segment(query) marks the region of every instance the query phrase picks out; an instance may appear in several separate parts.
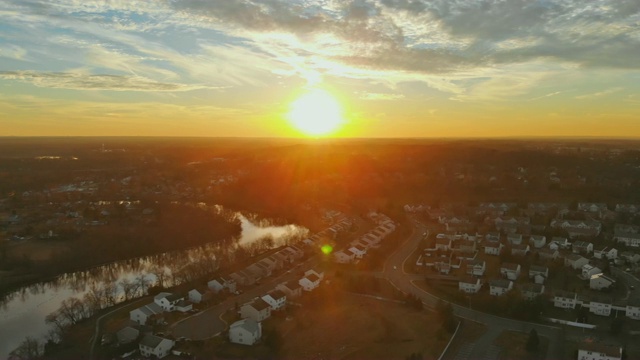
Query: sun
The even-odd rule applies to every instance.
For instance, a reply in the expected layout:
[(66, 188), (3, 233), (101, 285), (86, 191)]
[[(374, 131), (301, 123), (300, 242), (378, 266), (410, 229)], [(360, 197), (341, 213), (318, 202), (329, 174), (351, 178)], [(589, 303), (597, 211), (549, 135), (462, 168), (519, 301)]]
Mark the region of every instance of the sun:
[(291, 103), (288, 115), (288, 119), (295, 128), (307, 135), (312, 136), (322, 136), (327, 135), (339, 129), (345, 121), (342, 115), (342, 110), (337, 100), (329, 92), (319, 89), (315, 89), (304, 94)]

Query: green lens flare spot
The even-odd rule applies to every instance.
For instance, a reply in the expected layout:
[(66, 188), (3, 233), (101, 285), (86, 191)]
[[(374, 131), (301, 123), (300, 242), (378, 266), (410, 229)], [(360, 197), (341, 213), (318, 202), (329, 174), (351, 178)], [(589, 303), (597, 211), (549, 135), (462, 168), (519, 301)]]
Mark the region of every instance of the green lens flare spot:
[(321, 251), (326, 255), (329, 255), (333, 250), (332, 246), (328, 245), (324, 245), (321, 247)]

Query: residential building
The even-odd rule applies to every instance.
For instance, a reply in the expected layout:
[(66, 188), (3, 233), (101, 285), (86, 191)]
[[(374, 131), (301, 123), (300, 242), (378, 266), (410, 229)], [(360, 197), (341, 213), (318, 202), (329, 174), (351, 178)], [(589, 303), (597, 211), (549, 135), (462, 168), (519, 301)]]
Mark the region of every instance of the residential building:
[(614, 279), (601, 273), (596, 274), (590, 276), (589, 285), (590, 289), (597, 290), (601, 290), (609, 288), (615, 284), (616, 282)]
[(504, 245), (499, 241), (491, 241), (487, 240), (484, 242), (484, 246), (485, 254), (496, 255), (496, 256), (500, 254)]
[(538, 254), (541, 260), (547, 260), (547, 261), (551, 260), (556, 260), (559, 256), (559, 251), (550, 247), (545, 247), (543, 248), (538, 250)]
[(568, 239), (563, 237), (552, 237), (551, 241), (550, 242), (550, 247), (553, 248), (555, 247), (556, 250), (561, 249), (567, 249), (571, 247), (571, 243), (569, 243)]
[(301, 286), (298, 282), (294, 281), (288, 281), (277, 286), (276, 289), (280, 290), (285, 293), (288, 299), (292, 299), (301, 296), (302, 292), (302, 288)]
[(261, 323), (254, 320), (250, 318), (246, 318), (235, 322), (230, 326), (229, 331), (229, 339), (231, 343), (246, 345), (253, 345), (257, 343), (261, 338), (262, 334), (262, 327)]
[(600, 259), (614, 260), (618, 257), (618, 253), (617, 249), (610, 247), (608, 247), (604, 246), (606, 247), (595, 248), (593, 253), (595, 258)]
[(633, 252), (627, 251), (625, 251), (620, 253), (620, 258), (623, 259), (627, 262), (632, 264), (636, 264), (640, 262), (640, 254)]
[(608, 346), (598, 343), (588, 343), (584, 342), (580, 344), (580, 348), (578, 351), (578, 360), (622, 360), (622, 347), (612, 346)]
[(324, 278), (324, 271), (323, 271), (318, 268), (312, 268), (310, 269), (305, 271), (304, 275), (307, 276), (311, 275), (315, 275), (321, 280), (325, 279)]
[(466, 268), (466, 273), (470, 275), (477, 276), (483, 276), (486, 270), (486, 262), (483, 260), (472, 260), (467, 263)]
[(634, 214), (640, 211), (640, 205), (636, 204), (616, 204), (615, 211), (619, 213), (623, 213)]
[(592, 275), (598, 274), (602, 273), (602, 270), (597, 267), (590, 264), (587, 264), (583, 265), (581, 270), (582, 276), (585, 279), (590, 279)]
[(182, 299), (175, 304), (175, 307), (174, 309), (175, 311), (184, 312), (182, 313), (190, 311), (193, 309), (193, 305), (190, 301)]
[(356, 257), (356, 254), (349, 249), (345, 250), (343, 250), (337, 251), (333, 253), (333, 257), (335, 262), (341, 264), (348, 264), (354, 262)]
[(519, 264), (511, 263), (503, 263), (501, 266), (500, 271), (501, 275), (505, 277), (510, 280), (517, 280), (519, 276), (521, 271), (521, 267)]
[(128, 326), (120, 330), (116, 333), (116, 337), (119, 345), (124, 345), (129, 344), (133, 342), (139, 337), (140, 333), (138, 329)]
[(593, 252), (593, 244), (589, 242), (581, 241), (577, 241), (572, 244), (572, 249), (573, 253), (580, 254), (587, 254)]
[(207, 283), (208, 288), (215, 293), (219, 292), (226, 289), (231, 293), (236, 293), (236, 281), (220, 277), (212, 280)]
[(511, 255), (518, 256), (526, 256), (530, 251), (530, 246), (527, 244), (515, 244), (517, 245), (512, 245), (511, 250)]
[(466, 293), (473, 294), (477, 293), (480, 289), (482, 285), (482, 284), (479, 278), (469, 277), (465, 277), (465, 278), (459, 281), (459, 290), (464, 292)]
[(184, 296), (179, 295), (166, 292), (162, 292), (154, 296), (154, 302), (161, 307), (165, 311), (171, 312), (175, 310), (175, 306), (179, 301), (184, 300)]
[(578, 203), (577, 207), (578, 211), (594, 213), (598, 213), (598, 214), (608, 210), (607, 204), (603, 203)]
[(626, 232), (622, 232), (616, 231), (614, 235), (613, 239), (619, 243), (623, 243), (627, 246), (634, 247), (640, 247), (640, 233)]
[(451, 240), (446, 238), (436, 238), (435, 248), (436, 250), (447, 251), (451, 249)]
[(640, 320), (640, 301), (636, 299), (630, 299), (627, 304), (625, 310), (625, 316), (634, 320)]
[(283, 309), (286, 305), (287, 296), (283, 291), (279, 290), (272, 290), (265, 295), (261, 297), (264, 301), (268, 303), (273, 311), (277, 311)]
[(557, 291), (554, 295), (553, 303), (555, 307), (567, 309), (575, 309), (578, 302), (576, 293), (572, 292), (561, 291)]
[(531, 265), (528, 274), (530, 279), (534, 279), (536, 275), (540, 275), (541, 276), (545, 279), (549, 277), (549, 268), (545, 266), (533, 265)]
[(149, 334), (145, 335), (139, 344), (139, 350), (141, 355), (147, 357), (151, 357), (162, 358), (170, 354), (175, 342), (172, 340)]
[(567, 255), (565, 258), (564, 264), (565, 266), (569, 266), (576, 270), (581, 268), (590, 261), (586, 258), (585, 258), (580, 255), (572, 253), (572, 254)]
[(495, 280), (490, 280), (490, 295), (496, 296), (500, 296), (507, 293), (509, 291), (513, 288), (513, 282), (509, 280), (503, 279), (493, 279)]
[(530, 242), (533, 246), (534, 248), (539, 249), (546, 245), (546, 236), (540, 235), (531, 235), (530, 238)]
[(302, 287), (304, 291), (311, 291), (318, 287), (319, 287), (321, 279), (317, 275), (313, 274), (304, 277), (299, 280), (299, 283)]
[(611, 298), (605, 297), (593, 297), (589, 303), (589, 311), (597, 315), (604, 316), (610, 316), (612, 308), (612, 302)]
[(202, 289), (196, 289), (194, 288), (188, 292), (188, 300), (193, 303), (197, 304), (202, 302), (211, 300), (212, 298), (213, 293), (210, 291)]
[(251, 302), (245, 304), (241, 306), (239, 314), (242, 319), (249, 318), (254, 319), (256, 322), (260, 322), (270, 317), (271, 313), (271, 307), (269, 303), (260, 298), (256, 298)]
[(507, 237), (507, 241), (512, 245), (518, 245), (522, 244), (523, 240), (523, 238), (522, 234), (508, 234)]
[(540, 284), (532, 283), (534, 284), (528, 283), (530, 284), (525, 284), (521, 286), (521, 293), (523, 298), (527, 300), (532, 300), (539, 296), (543, 294), (545, 290), (545, 286)]
[(162, 307), (155, 303), (151, 303), (146, 305), (145, 305), (131, 311), (130, 312), (130, 320), (134, 321), (140, 325), (146, 325), (151, 317), (157, 316), (163, 313)]

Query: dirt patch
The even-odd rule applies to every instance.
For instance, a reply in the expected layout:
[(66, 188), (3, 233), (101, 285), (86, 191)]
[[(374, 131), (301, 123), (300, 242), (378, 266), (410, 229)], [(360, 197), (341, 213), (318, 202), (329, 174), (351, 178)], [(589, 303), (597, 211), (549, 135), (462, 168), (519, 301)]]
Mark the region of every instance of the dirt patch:
[(60, 242), (47, 242), (36, 240), (30, 240), (10, 245), (8, 248), (7, 254), (10, 258), (21, 259), (25, 258), (35, 262), (46, 261), (50, 260), (68, 249), (68, 245)]
[(533, 360), (542, 359), (547, 352), (547, 349), (549, 342), (547, 338), (539, 336), (540, 341), (537, 353), (533, 354), (526, 351), (526, 345), (529, 337), (528, 333), (512, 331), (503, 331), (500, 335), (494, 342), (494, 344), (502, 349), (500, 356), (500, 360), (517, 359), (522, 359)]
[(415, 353), (420, 353), (426, 358), (438, 358), (450, 336), (434, 325), (435, 321), (433, 314), (425, 311), (417, 311), (401, 304), (371, 299), (338, 291), (332, 292), (329, 288), (304, 300), (301, 307), (292, 312), (288, 318), (277, 323), (275, 328), (286, 340), (282, 350), (282, 357), (291, 359), (306, 358), (356, 359), (367, 358), (404, 358)]

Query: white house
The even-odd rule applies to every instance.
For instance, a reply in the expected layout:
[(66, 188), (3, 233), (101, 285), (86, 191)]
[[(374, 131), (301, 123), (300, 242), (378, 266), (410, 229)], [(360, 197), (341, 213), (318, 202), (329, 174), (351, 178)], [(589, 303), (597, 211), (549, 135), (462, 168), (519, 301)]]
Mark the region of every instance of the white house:
[(496, 255), (500, 255), (501, 252), (504, 245), (499, 241), (486, 241), (485, 240), (484, 245), (485, 254)]
[(262, 333), (262, 327), (261, 323), (249, 318), (237, 321), (232, 324), (229, 329), (229, 339), (231, 343), (246, 345), (253, 345), (261, 339)]
[(543, 247), (546, 243), (546, 236), (540, 235), (531, 235), (530, 237), (530, 241), (533, 246), (538, 249)]
[(280, 290), (286, 294), (288, 298), (292, 299), (301, 296), (302, 291), (302, 287), (301, 286), (298, 282), (292, 281), (288, 281), (277, 286), (276, 289)]
[(625, 313), (626, 317), (636, 320), (640, 320), (640, 302), (636, 300), (630, 300), (627, 304), (625, 309)]
[(486, 262), (483, 260), (476, 259), (468, 262), (466, 268), (466, 273), (470, 275), (477, 276), (483, 276), (486, 270)]
[(437, 238), (436, 241), (435, 245), (435, 249), (438, 250), (446, 251), (451, 249), (451, 240), (446, 238)]
[(545, 289), (545, 285), (538, 284), (532, 283), (534, 284), (528, 283), (530, 284), (526, 284), (522, 285), (521, 290), (522, 297), (527, 300), (532, 300), (539, 296), (540, 296), (544, 293)]
[(212, 280), (207, 283), (208, 288), (212, 290), (215, 294), (225, 289), (232, 293), (236, 293), (236, 281), (220, 277)]
[(468, 277), (463, 279), (459, 281), (459, 290), (469, 294), (477, 293), (480, 289), (482, 285), (482, 284), (479, 278)]
[(622, 360), (622, 347), (612, 346), (605, 346), (601, 344), (585, 343), (584, 342), (580, 344), (581, 347), (578, 351), (578, 360)]
[(610, 298), (606, 298), (602, 297), (603, 298), (594, 298), (590, 301), (589, 306), (589, 311), (597, 315), (606, 316), (610, 316), (612, 308), (612, 301)]
[(570, 254), (565, 257), (564, 265), (572, 267), (575, 270), (580, 269), (586, 264), (588, 264), (589, 260), (577, 254)]
[(365, 247), (356, 245), (349, 248), (348, 250), (355, 254), (355, 258), (360, 259), (362, 259), (366, 253), (367, 251)]
[(514, 245), (518, 245), (522, 244), (523, 240), (523, 238), (522, 234), (508, 234), (507, 236), (507, 240), (510, 244)]
[(313, 274), (304, 277), (299, 280), (299, 283), (302, 287), (304, 291), (311, 291), (318, 287), (319, 287), (321, 279), (317, 275)]
[(260, 298), (255, 298), (252, 302), (242, 305), (240, 309), (239, 314), (242, 319), (250, 318), (258, 322), (262, 321), (270, 317), (271, 313), (271, 306), (267, 302)]
[(563, 249), (567, 249), (571, 247), (571, 243), (569, 243), (568, 239), (563, 237), (552, 237), (551, 241), (549, 245), (551, 248), (555, 248), (555, 250)]
[(151, 303), (130, 311), (130, 320), (134, 321), (140, 325), (146, 325), (148, 320), (155, 315), (163, 314), (163, 309), (155, 303)]
[(550, 246), (551, 247), (546, 247), (538, 250), (538, 254), (541, 260), (556, 260), (559, 256), (559, 252), (556, 247), (555, 249)]
[(512, 255), (519, 256), (526, 256), (530, 251), (530, 246), (527, 244), (514, 244), (516, 245), (512, 245), (511, 252)]
[(563, 291), (557, 291), (554, 295), (554, 306), (559, 308), (570, 309), (574, 309), (578, 302), (576, 293)]
[(589, 283), (590, 289), (597, 290), (602, 290), (610, 287), (615, 284), (615, 280), (601, 273), (597, 273), (599, 274), (595, 274), (591, 275)]
[(507, 293), (509, 291), (513, 288), (513, 282), (509, 280), (503, 279), (494, 279), (489, 282), (490, 284), (490, 295), (496, 296), (500, 296)]
[(581, 270), (582, 276), (585, 279), (590, 279), (592, 275), (598, 274), (602, 273), (602, 270), (597, 267), (594, 266), (589, 264), (584, 264), (586, 265), (583, 265)]
[(198, 304), (204, 301), (210, 300), (212, 297), (212, 292), (202, 289), (196, 289), (194, 288), (188, 292), (188, 299), (190, 302)]
[(543, 284), (548, 277), (549, 275), (549, 271), (548, 267), (535, 265), (531, 265), (529, 269), (529, 273), (528, 274), (530, 279), (533, 279), (535, 284)]
[(605, 248), (594, 249), (593, 253), (595, 258), (602, 259), (615, 260), (617, 257), (618, 253), (617, 249), (609, 247), (603, 247)]
[(306, 270), (304, 274), (306, 276), (312, 275), (316, 275), (320, 280), (323, 280), (324, 278), (324, 271), (323, 271), (318, 268), (313, 268)]
[(141, 355), (147, 357), (151, 357), (162, 358), (170, 354), (171, 350), (175, 344), (173, 340), (167, 339), (153, 335), (149, 334), (145, 335), (139, 344), (139, 350)]
[(161, 292), (154, 297), (154, 302), (161, 307), (165, 311), (175, 311), (175, 306), (180, 300), (184, 300), (184, 296), (179, 295), (166, 292)]
[(187, 300), (179, 300), (175, 305), (175, 310), (181, 312), (187, 312), (192, 310), (193, 308), (193, 303)]
[(355, 253), (350, 250), (351, 249), (347, 249), (345, 250), (341, 250), (333, 253), (334, 260), (336, 263), (343, 264), (347, 264), (352, 263), (355, 259), (356, 258)]
[(517, 280), (519, 276), (521, 271), (521, 267), (519, 264), (511, 263), (503, 263), (501, 266), (500, 271), (501, 275), (505, 276), (507, 279), (512, 280)]
[(572, 250), (574, 253), (581, 254), (587, 254), (593, 252), (593, 245), (591, 242), (581, 241), (577, 241), (572, 244)]
[(283, 291), (279, 290), (273, 290), (268, 293), (261, 298), (270, 305), (272, 310), (277, 311), (283, 309), (286, 305), (287, 296)]
[(640, 245), (640, 233), (624, 232), (620, 231), (616, 231), (614, 234), (614, 238), (613, 239), (619, 243), (623, 243), (627, 246), (634, 247), (639, 247)]

